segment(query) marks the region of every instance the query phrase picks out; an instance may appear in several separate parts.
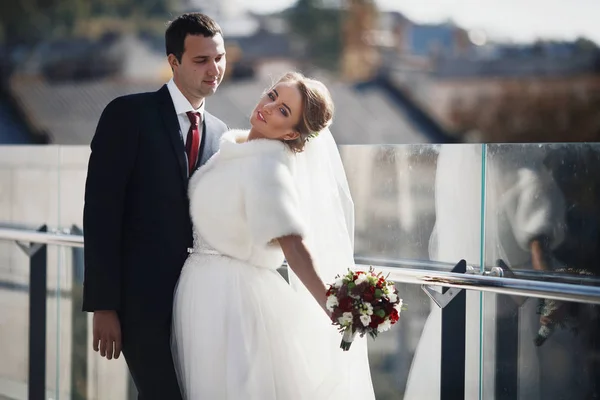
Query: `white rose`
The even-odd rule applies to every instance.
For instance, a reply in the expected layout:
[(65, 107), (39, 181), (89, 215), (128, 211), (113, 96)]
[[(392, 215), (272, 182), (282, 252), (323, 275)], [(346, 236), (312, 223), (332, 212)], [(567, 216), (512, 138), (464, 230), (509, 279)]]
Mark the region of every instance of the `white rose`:
[(335, 295), (331, 295), (327, 297), (326, 306), (326, 307), (329, 311), (333, 312), (334, 307), (339, 305), (339, 303), (338, 299)]
[(389, 293), (387, 296), (389, 300), (391, 303), (395, 303), (398, 299), (397, 294), (393, 293)]
[(395, 290), (395, 286), (394, 282), (387, 282), (389, 283), (385, 286), (386, 292), (387, 293), (393, 293)]
[(394, 305), (394, 307), (398, 313), (400, 313), (402, 309), (403, 304), (403, 300), (401, 299), (400, 298), (398, 303)]
[(366, 274), (359, 274), (356, 280), (355, 279), (355, 284), (358, 285), (359, 285), (364, 282), (367, 281), (367, 277)]
[(337, 278), (334, 283), (333, 286), (333, 287), (338, 288), (342, 287), (343, 283), (343, 278)]
[(345, 326), (351, 325), (353, 322), (353, 316), (351, 312), (344, 312), (341, 317), (338, 318), (338, 323), (339, 321), (340, 325)]
[(360, 318), (361, 323), (366, 327), (370, 324), (371, 320), (371, 319), (370, 315), (361, 315)]
[(384, 332), (390, 329), (391, 327), (391, 321), (388, 319), (385, 320), (385, 321), (380, 324), (377, 328), (378, 332)]

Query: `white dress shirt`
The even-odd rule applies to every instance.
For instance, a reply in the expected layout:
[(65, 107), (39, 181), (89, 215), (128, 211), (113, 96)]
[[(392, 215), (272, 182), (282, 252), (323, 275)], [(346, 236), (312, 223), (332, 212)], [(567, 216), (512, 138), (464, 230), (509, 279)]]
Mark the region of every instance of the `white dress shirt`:
[(184, 145), (186, 145), (188, 132), (190, 128), (191, 123), (186, 113), (190, 111), (200, 113), (201, 117), (200, 134), (200, 142), (202, 139), (202, 133), (204, 117), (204, 106), (205, 102), (203, 101), (201, 105), (198, 109), (194, 109), (190, 103), (181, 92), (172, 78), (167, 84), (168, 89), (174, 105), (175, 111), (177, 115), (181, 131), (182, 138)]

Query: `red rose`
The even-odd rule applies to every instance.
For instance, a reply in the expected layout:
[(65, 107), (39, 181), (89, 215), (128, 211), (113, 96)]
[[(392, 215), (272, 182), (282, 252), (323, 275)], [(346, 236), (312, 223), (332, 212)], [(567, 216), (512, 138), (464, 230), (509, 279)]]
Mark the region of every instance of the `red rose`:
[(338, 322), (336, 321), (342, 316), (343, 312), (341, 309), (336, 307), (332, 313), (331, 317), (334, 322)]
[(372, 302), (374, 299), (374, 294), (369, 291), (366, 291), (363, 295), (363, 297), (364, 301), (368, 302)]
[(385, 304), (385, 311), (387, 315), (391, 314), (394, 309), (393, 305), (392, 304), (388, 302), (389, 303)]
[(365, 292), (365, 297), (368, 293), (370, 296), (371, 300), (368, 301), (372, 301), (374, 299), (376, 287), (370, 285), (366, 287)]
[(356, 281), (361, 274), (365, 274), (364, 273), (363, 271), (356, 271), (353, 276), (353, 280)]
[(364, 284), (361, 284), (356, 286), (350, 291), (350, 293), (356, 296), (360, 296), (362, 293), (364, 289)]
[(339, 298), (343, 298), (343, 297), (347, 296), (348, 292), (348, 286), (346, 285), (344, 285), (340, 287), (337, 293), (337, 297)]
[(394, 308), (391, 313), (390, 315), (390, 319), (392, 322), (393, 323), (397, 322), (399, 319), (399, 315), (398, 311)]
[(379, 324), (381, 324), (382, 323), (384, 319), (376, 315), (372, 315), (371, 317), (371, 321), (369, 325), (369, 327), (373, 328), (377, 328)]
[(345, 312), (351, 311), (352, 307), (352, 299), (349, 297), (345, 297), (339, 301), (339, 308)]

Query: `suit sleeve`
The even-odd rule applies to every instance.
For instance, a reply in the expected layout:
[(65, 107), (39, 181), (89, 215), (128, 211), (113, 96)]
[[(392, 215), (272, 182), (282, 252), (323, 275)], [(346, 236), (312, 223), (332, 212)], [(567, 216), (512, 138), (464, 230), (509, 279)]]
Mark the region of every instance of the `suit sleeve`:
[(138, 145), (139, 129), (135, 123), (135, 114), (131, 98), (118, 98), (110, 103), (102, 113), (92, 142), (85, 189), (85, 200), (83, 217), (85, 262), (83, 311), (108, 310), (119, 310), (121, 298), (121, 277), (122, 271), (121, 250), (122, 228), (126, 191), (134, 167)]
[(283, 163), (272, 160), (263, 159), (245, 172), (250, 174), (245, 181), (245, 209), (253, 242), (259, 245), (265, 245), (273, 240), (284, 236), (293, 235), (305, 236), (305, 227), (300, 210), (299, 198), (290, 169)]

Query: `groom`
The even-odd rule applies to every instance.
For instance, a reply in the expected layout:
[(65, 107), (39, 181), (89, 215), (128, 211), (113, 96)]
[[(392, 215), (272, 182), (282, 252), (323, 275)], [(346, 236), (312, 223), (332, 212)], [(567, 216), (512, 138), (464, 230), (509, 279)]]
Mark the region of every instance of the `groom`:
[(166, 53), (174, 78), (156, 92), (129, 95), (113, 100), (102, 113), (92, 142), (85, 193), (84, 222), (85, 254), (85, 271), (83, 311), (93, 312), (93, 348), (108, 359), (118, 358), (122, 350), (141, 399), (181, 400), (170, 348), (170, 337), (173, 295), (180, 272), (193, 241), (187, 190), (190, 176), (217, 151), (220, 137), (226, 130), (226, 124), (205, 111), (205, 99), (217, 90), (226, 68), (224, 41), (221, 30), (215, 21), (203, 14), (192, 13), (183, 15), (171, 22), (166, 31)]

